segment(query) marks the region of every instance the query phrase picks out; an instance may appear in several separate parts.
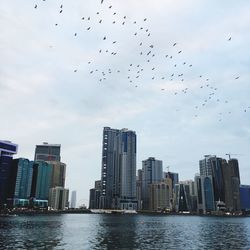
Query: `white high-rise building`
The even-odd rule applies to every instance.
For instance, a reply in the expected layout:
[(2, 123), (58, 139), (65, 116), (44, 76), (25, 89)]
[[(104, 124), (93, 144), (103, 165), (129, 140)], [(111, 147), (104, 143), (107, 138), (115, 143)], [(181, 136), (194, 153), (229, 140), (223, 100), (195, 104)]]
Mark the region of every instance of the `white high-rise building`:
[(76, 191), (72, 191), (71, 194), (70, 208), (71, 208), (75, 209), (76, 207)]
[(65, 210), (66, 207), (68, 207), (68, 204), (69, 190), (64, 188), (65, 187), (55, 187), (50, 189), (49, 198), (49, 205), (51, 209), (56, 210)]

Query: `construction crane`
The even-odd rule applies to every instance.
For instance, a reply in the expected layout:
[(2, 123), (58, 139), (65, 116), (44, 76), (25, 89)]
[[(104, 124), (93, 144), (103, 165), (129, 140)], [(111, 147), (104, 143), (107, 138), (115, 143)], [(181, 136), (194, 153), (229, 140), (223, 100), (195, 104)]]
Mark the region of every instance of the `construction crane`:
[(230, 158), (228, 159), (231, 160), (231, 155), (235, 155), (236, 156), (241, 154), (236, 154), (226, 153), (228, 154), (224, 154), (226, 155)]

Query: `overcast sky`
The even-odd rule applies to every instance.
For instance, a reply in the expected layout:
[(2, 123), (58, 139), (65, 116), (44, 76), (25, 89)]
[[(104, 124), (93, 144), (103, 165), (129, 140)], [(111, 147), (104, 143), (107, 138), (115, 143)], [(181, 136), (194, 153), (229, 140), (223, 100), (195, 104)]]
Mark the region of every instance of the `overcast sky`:
[(67, 167), (66, 185), (71, 190), (77, 190), (78, 203), (88, 204), (89, 190), (100, 177), (101, 166), (102, 131), (104, 126), (115, 128), (128, 128), (137, 132), (137, 169), (141, 167), (141, 161), (149, 157), (155, 157), (163, 161), (164, 167), (170, 166), (170, 171), (179, 172), (180, 180), (193, 179), (195, 173), (199, 172), (199, 161), (206, 154), (213, 154), (227, 159), (226, 152), (239, 159), (242, 184), (250, 184), (249, 158), (250, 154), (250, 31), (250, 2), (245, 0), (234, 1), (230, 0), (104, 0), (103, 4), (98, 0), (0, 0), (0, 139), (10, 140), (20, 146), (18, 156), (33, 159), (35, 145), (44, 142), (62, 144), (61, 156)]

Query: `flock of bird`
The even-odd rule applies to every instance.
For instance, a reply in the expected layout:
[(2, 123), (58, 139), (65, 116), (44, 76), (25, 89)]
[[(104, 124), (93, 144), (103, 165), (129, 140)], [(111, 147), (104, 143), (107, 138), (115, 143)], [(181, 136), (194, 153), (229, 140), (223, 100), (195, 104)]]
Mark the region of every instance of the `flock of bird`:
[[(110, 57), (118, 57), (121, 61), (120, 54), (125, 51), (120, 51), (118, 46), (120, 42), (118, 39), (113, 39), (107, 34), (102, 37), (100, 43), (100, 47), (96, 49), (96, 54), (100, 56), (109, 56), (106, 61), (105, 65), (100, 65), (94, 60), (89, 59), (86, 63), (86, 66), (89, 70), (89, 74), (100, 84), (110, 81), (115, 81), (123, 79), (128, 82), (129, 86), (139, 89), (144, 87), (146, 82), (154, 82), (156, 87), (161, 92), (170, 92), (173, 96), (186, 95), (192, 91), (191, 87), (187, 87), (190, 80), (186, 76), (194, 67), (193, 63), (183, 59), (184, 50), (180, 46), (178, 42), (174, 41), (170, 44), (168, 50), (171, 53), (159, 53), (157, 47), (152, 39), (153, 35), (147, 24), (148, 20), (147, 16), (140, 20), (132, 20), (126, 15), (121, 16), (111, 5), (107, 5), (105, 0), (100, 0), (100, 9), (91, 16), (82, 16), (80, 22), (84, 26), (85, 32), (90, 32), (95, 29), (96, 25), (101, 25), (107, 20), (112, 20), (110, 25), (118, 25), (122, 28), (128, 25), (134, 29), (129, 40), (134, 41), (133, 52), (133, 56), (137, 59), (127, 64), (125, 62), (120, 69), (109, 65)], [(229, 104), (229, 100), (220, 98), (217, 94), (218, 88), (208, 76), (200, 74), (195, 77), (201, 83), (199, 87), (200, 91), (204, 91), (204, 100), (194, 107), (194, 117), (198, 117), (198, 111), (208, 105), (212, 100), (217, 103)], [(64, 4), (58, 4), (58, 14), (63, 16), (64, 10)], [(250, 106), (242, 107), (242, 112), (246, 112), (250, 111)], [(76, 40), (79, 35), (79, 32), (76, 31), (71, 34)], [(104, 8), (109, 11), (108, 17), (102, 14)], [(169, 69), (167, 72), (161, 69), (161, 65), (165, 65)], [(218, 121), (222, 121), (223, 113), (218, 113)], [(240, 79), (239, 74), (231, 78), (236, 81)], [(232, 37), (228, 37), (224, 42), (232, 42)], [(77, 73), (80, 68), (74, 68), (72, 72)], [(34, 8), (39, 10), (39, 4), (35, 4)], [(231, 115), (233, 111), (228, 111), (227, 114)], [(160, 65), (157, 65), (157, 60), (161, 62)], [(59, 26), (59, 23), (55, 23), (54, 26)], [(41, 2), (46, 2), (46, 0), (41, 0)], [(116, 64), (121, 66), (121, 63)], [(160, 82), (160, 87), (158, 87)]]

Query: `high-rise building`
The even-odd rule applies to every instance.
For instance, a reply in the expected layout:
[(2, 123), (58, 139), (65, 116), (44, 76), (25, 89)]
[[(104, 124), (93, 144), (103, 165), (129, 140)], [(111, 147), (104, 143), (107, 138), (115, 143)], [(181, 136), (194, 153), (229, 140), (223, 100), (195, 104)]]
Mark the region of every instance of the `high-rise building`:
[(240, 180), (239, 169), (238, 160), (236, 159), (229, 159), (229, 161), (224, 160), (223, 164), (222, 165), (222, 171), (223, 175), (225, 199), (223, 201), (225, 202), (226, 208), (229, 212), (239, 211), (241, 210), (240, 199)]
[(56, 161), (51, 161), (47, 162), (52, 166), (52, 172), (50, 188), (57, 187), (64, 187), (65, 185), (66, 166), (66, 164)]
[(151, 157), (146, 160), (142, 161), (142, 206), (143, 210), (148, 210), (150, 209), (150, 205), (149, 202), (150, 198), (149, 185), (151, 184), (160, 182), (163, 178), (163, 165), (161, 160), (157, 160), (153, 157)]
[(96, 182), (95, 180), (95, 189), (100, 190), (101, 192), (102, 184), (101, 180), (97, 180)]
[(226, 210), (231, 211), (240, 211), (240, 193), (239, 189), (240, 185), (239, 168), (237, 159), (231, 159), (227, 162), (225, 159), (219, 158), (215, 156), (207, 155), (204, 159), (200, 161), (200, 172), (202, 195), (203, 213), (211, 212), (216, 210), (216, 204), (224, 204)]
[(175, 188), (176, 192), (176, 200), (175, 202), (176, 212), (191, 212), (190, 200), (190, 192), (189, 185), (181, 183), (178, 184), (177, 183)]
[(142, 170), (140, 169), (139, 168), (136, 182), (136, 198), (138, 202), (138, 210), (141, 210), (142, 208)]
[(89, 209), (99, 209), (100, 207), (99, 202), (100, 204), (100, 199), (101, 191), (95, 188), (91, 188), (93, 189), (90, 189), (89, 205)]
[(9, 206), (19, 206), (23, 207), (29, 205), (29, 201), (31, 190), (32, 179), (33, 173), (33, 161), (29, 161), (28, 159), (20, 158), (18, 159), (13, 160), (12, 165), (12, 172), (10, 180), (10, 184), (13, 183), (10, 187), (9, 190), (10, 194), (8, 197), (8, 202)]
[(72, 191), (71, 194), (70, 208), (71, 208), (75, 209), (76, 207), (76, 198), (77, 200), (76, 195), (76, 191)]
[(245, 212), (249, 212), (250, 210), (250, 185), (241, 185), (240, 188), (240, 198), (241, 206), (241, 210)]
[(197, 212), (197, 190), (196, 186), (195, 181), (191, 180), (187, 180), (185, 181), (181, 181), (180, 183), (188, 186), (189, 188), (189, 196), (188, 194), (189, 202), (188, 200), (189, 206), (189, 211), (192, 212)]
[(117, 130), (119, 129), (112, 129), (106, 126), (103, 131), (102, 163), (102, 174), (101, 178), (102, 184), (100, 202), (100, 207), (108, 209), (137, 209), (136, 190), (136, 136), (135, 132), (127, 129)]
[(12, 165), (13, 155), (17, 153), (18, 148), (17, 144), (14, 144), (8, 141), (6, 141), (0, 140), (0, 208), (6, 206), (7, 204), (7, 199), (10, 194), (9, 192), (10, 188), (9, 185), (13, 185), (13, 183), (10, 183), (10, 178), (12, 169)]
[(68, 202), (69, 190), (64, 188), (65, 187), (54, 187), (50, 189), (49, 194), (49, 205), (52, 210), (65, 210), (66, 206), (67, 208)]
[(61, 159), (60, 155), (61, 145), (59, 144), (49, 144), (45, 142), (41, 145), (36, 145), (35, 154), (35, 161), (59, 161), (60, 163)]
[(211, 159), (216, 159), (216, 156), (214, 156), (206, 155), (204, 159), (199, 161), (200, 171), (201, 186), (202, 196), (202, 209), (203, 213), (207, 213), (210, 212), (215, 211), (215, 203), (214, 194), (213, 177), (212, 164)]
[(33, 174), (31, 190), (31, 197), (36, 203), (37, 204), (42, 204), (42, 206), (48, 205), (49, 191), (51, 183), (52, 171), (52, 165), (47, 162), (41, 161), (36, 161), (38, 162), (34, 162), (33, 170)]
[(203, 212), (202, 196), (201, 180), (200, 176), (201, 175), (197, 174), (195, 176), (195, 189), (194, 187), (196, 198), (197, 196), (197, 213), (202, 214)]
[(170, 211), (172, 208), (171, 200), (172, 198), (172, 180), (169, 178), (167, 178), (159, 182), (156, 182), (149, 184), (149, 210), (152, 211)]

